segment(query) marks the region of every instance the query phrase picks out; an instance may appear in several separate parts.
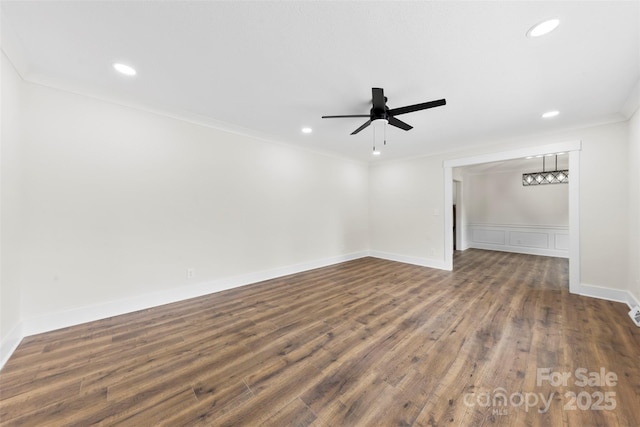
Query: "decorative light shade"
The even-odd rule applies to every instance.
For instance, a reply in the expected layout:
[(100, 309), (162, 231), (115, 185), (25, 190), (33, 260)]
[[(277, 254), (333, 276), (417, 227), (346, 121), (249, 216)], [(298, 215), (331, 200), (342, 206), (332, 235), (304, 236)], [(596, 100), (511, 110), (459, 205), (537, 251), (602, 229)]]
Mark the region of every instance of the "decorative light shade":
[(555, 170), (551, 171), (545, 171), (545, 159), (543, 156), (543, 167), (541, 172), (524, 173), (522, 177), (522, 185), (527, 186), (569, 183), (569, 169), (559, 170), (557, 168), (557, 155), (555, 155)]
[(554, 184), (569, 183), (569, 170), (555, 170), (557, 171), (536, 172), (528, 173), (524, 173), (522, 177), (522, 186), (528, 186), (539, 185)]
[(376, 146), (380, 146), (379, 142), (383, 142), (383, 145), (386, 145), (386, 127), (388, 123), (388, 119), (377, 119), (370, 121), (373, 129), (373, 155), (380, 155), (380, 151), (376, 150)]

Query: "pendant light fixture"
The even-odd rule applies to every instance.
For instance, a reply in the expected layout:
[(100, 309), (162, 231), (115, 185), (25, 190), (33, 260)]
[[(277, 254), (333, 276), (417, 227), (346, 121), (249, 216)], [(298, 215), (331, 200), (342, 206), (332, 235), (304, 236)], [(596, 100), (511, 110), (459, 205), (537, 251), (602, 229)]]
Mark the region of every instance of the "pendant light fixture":
[(551, 171), (546, 171), (545, 157), (543, 157), (543, 167), (541, 172), (524, 173), (522, 176), (522, 186), (530, 186), (552, 184), (560, 184), (569, 182), (569, 169), (558, 170), (557, 163), (557, 155), (555, 155), (555, 169)]

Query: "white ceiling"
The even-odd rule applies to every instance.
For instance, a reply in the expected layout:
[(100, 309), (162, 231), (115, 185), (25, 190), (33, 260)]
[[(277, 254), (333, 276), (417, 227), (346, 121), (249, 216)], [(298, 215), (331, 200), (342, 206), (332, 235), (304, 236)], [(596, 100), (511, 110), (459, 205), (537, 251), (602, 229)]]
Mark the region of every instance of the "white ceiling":
[[(640, 66), (640, 1), (589, 1), (533, 2), (513, 1), (438, 2), (220, 1), (1, 1), (3, 49), (26, 80), (200, 121), (254, 135), (366, 161), (371, 160), (372, 128), (349, 136), (365, 119), (320, 119), (323, 114), (369, 114), (372, 87), (384, 87), (390, 109), (446, 97), (446, 106), (399, 116), (415, 128), (407, 132), (390, 127), (381, 160), (448, 151), (521, 135), (623, 120), (635, 109)], [(552, 17), (562, 20), (559, 29), (546, 36), (532, 40), (524, 35), (533, 24)], [(114, 72), (110, 65), (115, 61), (127, 62), (138, 70), (138, 76), (129, 79)], [(551, 108), (562, 111), (556, 119), (542, 120), (540, 115)], [(300, 131), (303, 126), (312, 126), (314, 132), (306, 136)]]

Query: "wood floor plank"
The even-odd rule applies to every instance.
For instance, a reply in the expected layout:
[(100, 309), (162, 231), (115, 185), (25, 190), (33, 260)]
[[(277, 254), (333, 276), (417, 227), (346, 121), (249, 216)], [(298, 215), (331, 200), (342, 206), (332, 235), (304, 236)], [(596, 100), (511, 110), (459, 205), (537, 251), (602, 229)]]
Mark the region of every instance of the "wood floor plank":
[(275, 414), (263, 422), (263, 426), (269, 427), (270, 426), (276, 427), (287, 426), (299, 427), (311, 425), (317, 418), (309, 408), (298, 398), (296, 398)]
[[(511, 426), (640, 426), (640, 330), (631, 323), (624, 304), (587, 298), (568, 293), (569, 264), (565, 259), (467, 249), (454, 255), (454, 272), (438, 270), (368, 257), (179, 302), (25, 338), (0, 373), (0, 425), (403, 426), (476, 425)], [(575, 386), (576, 369), (615, 372), (618, 381), (612, 386)], [(568, 409), (568, 393), (589, 393), (589, 399), (597, 398), (598, 392), (614, 393), (615, 407), (604, 410), (586, 408), (586, 394), (582, 394), (579, 409)], [(538, 370), (570, 372), (573, 376), (567, 385), (538, 382)], [(519, 395), (536, 401), (499, 400)], [(547, 407), (539, 396), (550, 399)]]

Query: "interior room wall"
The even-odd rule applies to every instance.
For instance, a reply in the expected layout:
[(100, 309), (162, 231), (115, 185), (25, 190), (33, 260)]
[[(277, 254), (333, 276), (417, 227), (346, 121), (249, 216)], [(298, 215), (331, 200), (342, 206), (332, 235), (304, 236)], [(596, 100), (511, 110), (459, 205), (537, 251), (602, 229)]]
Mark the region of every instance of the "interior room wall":
[(371, 253), (377, 256), (439, 268), (444, 268), (444, 214), (450, 214), (451, 207), (444, 208), (442, 157), (435, 156), (396, 161), (375, 163), (370, 166), (370, 216), (371, 230), (370, 237)]
[(464, 186), (465, 202), (467, 206), (468, 219), (471, 223), (484, 224), (542, 226), (568, 226), (569, 222), (568, 203), (568, 185), (552, 185), (530, 186), (526, 187), (522, 185), (522, 174), (533, 170), (524, 169), (504, 172), (465, 175)]
[(628, 268), (628, 244), (629, 240), (628, 219), (629, 200), (628, 195), (629, 172), (626, 167), (628, 152), (628, 122), (621, 122), (616, 124), (588, 129), (583, 139), (583, 147), (580, 153), (581, 174), (580, 193), (581, 280), (583, 284), (608, 288), (625, 289), (626, 277), (621, 276)]
[(20, 254), (22, 223), (21, 219), (22, 199), (21, 143), (20, 130), (21, 80), (4, 54), (0, 52), (1, 68), (0, 114), (1, 118), (0, 161), (0, 266), (0, 361), (4, 359), (18, 343), (20, 338), (19, 324), (20, 320)]
[[(581, 140), (580, 165), (581, 170), (580, 191), (580, 210), (581, 282), (586, 285), (620, 290), (626, 288), (628, 265), (628, 220), (627, 213), (629, 202), (627, 182), (629, 177), (627, 165), (628, 145), (627, 122), (609, 124), (555, 133), (531, 136), (502, 142), (498, 144), (451, 153), (393, 162), (381, 162), (372, 165), (370, 169), (371, 216), (372, 230), (370, 239), (372, 252), (391, 253), (397, 258), (412, 257), (423, 263), (444, 263), (444, 249), (443, 216), (433, 216), (436, 211), (442, 212), (444, 203), (443, 174), (443, 161), (530, 146), (537, 146), (560, 142)], [(430, 248), (435, 248), (436, 255), (429, 255)]]
[(629, 122), (629, 154), (628, 158), (629, 164), (629, 225), (628, 229), (629, 237), (629, 270), (628, 289), (636, 297), (636, 303), (640, 303), (640, 110), (637, 110)]
[[(287, 267), (334, 261), (364, 253), (368, 248), (368, 165), (186, 122), (37, 85), (24, 84), (25, 195), (22, 285), (22, 317), (27, 320), (166, 291), (177, 294), (197, 283), (214, 282), (249, 274), (258, 279), (261, 272), (286, 271)], [(191, 267), (195, 277), (186, 278)]]
[[(529, 186), (522, 186), (522, 173), (542, 170), (542, 159), (538, 165), (537, 161), (532, 165), (517, 167), (515, 161), (502, 165), (508, 170), (480, 170), (472, 168), (459, 168), (467, 171), (464, 176), (464, 197), (463, 205), (467, 211), (468, 219), (466, 231), (468, 247), (548, 256), (569, 257), (569, 186), (565, 184)], [(568, 154), (560, 157), (558, 168), (568, 168)]]

